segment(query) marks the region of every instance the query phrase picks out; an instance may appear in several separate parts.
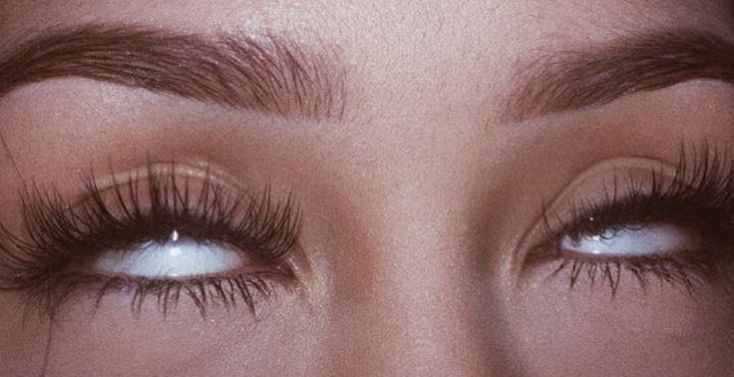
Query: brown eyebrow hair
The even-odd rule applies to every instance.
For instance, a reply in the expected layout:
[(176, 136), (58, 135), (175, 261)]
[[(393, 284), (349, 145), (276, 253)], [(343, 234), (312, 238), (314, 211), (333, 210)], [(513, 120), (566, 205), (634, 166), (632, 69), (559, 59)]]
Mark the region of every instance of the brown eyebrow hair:
[(712, 79), (734, 84), (734, 46), (722, 38), (713, 34), (689, 30), (678, 30), (641, 35), (619, 39), (599, 48), (590, 48), (572, 51), (564, 51), (541, 55), (525, 64), (516, 72), (516, 81), (525, 83), (511, 96), (508, 105), (510, 120), (519, 121), (542, 115), (576, 109), (597, 104), (606, 104), (622, 96), (639, 92), (656, 90), (694, 79)]
[(267, 33), (257, 36), (180, 34), (167, 30), (136, 26), (115, 26), (92, 24), (50, 31), (19, 44), (0, 58), (0, 98), (21, 86), (53, 78), (78, 77), (145, 89), (158, 93), (172, 94), (194, 100), (288, 117), (295, 116), (317, 119), (342, 117), (345, 105), (344, 70), (340, 68), (334, 51), (307, 52), (290, 40)]

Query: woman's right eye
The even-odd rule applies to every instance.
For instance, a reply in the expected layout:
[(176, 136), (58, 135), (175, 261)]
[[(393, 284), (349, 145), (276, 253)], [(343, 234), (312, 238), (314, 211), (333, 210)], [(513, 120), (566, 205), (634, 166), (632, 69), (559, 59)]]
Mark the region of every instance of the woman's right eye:
[(117, 289), (132, 293), (131, 298), (140, 302), (145, 295), (157, 295), (157, 302), (169, 304), (188, 293), (204, 314), (203, 305), (219, 302), (230, 308), (238, 300), (243, 301), (253, 312), (257, 294), (268, 296), (275, 283), (286, 284), (297, 282), (288, 257), (297, 241), (300, 222), (292, 197), (275, 202), (268, 190), (260, 194), (252, 193), (229, 192), (212, 177), (208, 176), (194, 186), (190, 177), (177, 176), (176, 167), (172, 165), (160, 173), (149, 167), (144, 179), (132, 178), (104, 191), (91, 184), (83, 201), (73, 206), (59, 195), (52, 195), (36, 192), (23, 200), (27, 205), (24, 212), (27, 235), (22, 237), (5, 232), (2, 240), (1, 267), (8, 277), (0, 279), (3, 287), (31, 292), (29, 299), (42, 301), (40, 307), (49, 307), (49, 313), (64, 302), (45, 302), (54, 297), (69, 297), (71, 292), (58, 290), (91, 288), (99, 290), (98, 297)]

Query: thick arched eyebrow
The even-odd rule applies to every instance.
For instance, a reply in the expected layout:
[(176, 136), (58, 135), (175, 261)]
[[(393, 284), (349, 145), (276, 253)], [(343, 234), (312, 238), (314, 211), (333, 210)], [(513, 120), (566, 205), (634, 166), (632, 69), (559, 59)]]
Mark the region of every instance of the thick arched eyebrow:
[(234, 108), (288, 117), (295, 116), (313, 119), (339, 118), (343, 114), (345, 105), (345, 71), (339, 63), (336, 52), (320, 46), (318, 51), (307, 51), (291, 40), (268, 33), (249, 36), (226, 34), (213, 35), (183, 34), (168, 30), (137, 26), (114, 26), (93, 24), (48, 31), (14, 46), (0, 56), (0, 98), (21, 86), (54, 78), (80, 77), (163, 93)]
[(710, 33), (688, 30), (678, 30), (626, 37), (601, 46), (579, 50), (555, 52), (534, 57), (527, 63), (519, 65), (514, 81), (519, 87), (510, 97), (507, 107), (510, 120), (519, 121), (543, 115), (607, 103), (626, 95), (639, 92), (656, 90), (694, 79), (712, 79), (734, 84), (734, 46), (722, 38)]

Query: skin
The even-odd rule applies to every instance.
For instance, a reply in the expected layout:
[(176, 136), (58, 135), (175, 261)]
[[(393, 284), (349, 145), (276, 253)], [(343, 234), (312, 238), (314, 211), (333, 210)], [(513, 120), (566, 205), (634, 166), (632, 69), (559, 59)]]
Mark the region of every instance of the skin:
[[(7, 376), (77, 376), (561, 376), (726, 376), (734, 374), (734, 320), (729, 296), (720, 288), (706, 285), (693, 297), (682, 289), (661, 283), (643, 291), (631, 276), (624, 277), (614, 298), (607, 287), (584, 282), (570, 290), (567, 277), (548, 278), (554, 266), (523, 267), (529, 248), (544, 241), (538, 230), (543, 203), (555, 203), (561, 213), (571, 205), (560, 198), (593, 196), (609, 173), (602, 165), (611, 160), (634, 158), (638, 166), (675, 165), (681, 140), (734, 144), (734, 86), (715, 80), (692, 80), (662, 89), (628, 95), (606, 103), (519, 119), (507, 118), (507, 98), (519, 84), (514, 68), (540, 50), (554, 51), (591, 46), (630, 33), (676, 26), (709, 32), (734, 42), (731, 1), (559, 1), (407, 2), (384, 0), (346, 3), (282, 1), (49, 1), (0, 2), (0, 46), (44, 27), (91, 22), (134, 23), (200, 33), (271, 30), (307, 45), (325, 45), (344, 62), (347, 79), (345, 113), (340, 119), (302, 119), (229, 108), (123, 86), (72, 77), (25, 85), (0, 99), (0, 130), (8, 149), (0, 157), (0, 217), (12, 230), (21, 228), (17, 192), (28, 179), (71, 196), (80, 192), (79, 177), (90, 169), (118, 174), (145, 166), (146, 159), (211, 165), (239, 184), (273, 188), (275, 196), (294, 191), (303, 214), (303, 229), (291, 262), (299, 268), (300, 285), (259, 304), (254, 317), (245, 310), (211, 309), (205, 320), (187, 299), (164, 319), (154, 305), (143, 306), (139, 316), (131, 315), (125, 292), (111, 293), (95, 312), (90, 295), (78, 294), (56, 314), (53, 324), (43, 317), (22, 315), (22, 292), (0, 291), (0, 362)], [(574, 186), (585, 170), (591, 178)]]

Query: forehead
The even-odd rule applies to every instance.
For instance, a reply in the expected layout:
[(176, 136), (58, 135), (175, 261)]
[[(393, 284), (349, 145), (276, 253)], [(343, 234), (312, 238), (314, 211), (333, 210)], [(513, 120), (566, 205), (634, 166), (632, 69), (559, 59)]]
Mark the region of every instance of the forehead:
[[(725, 0), (564, 0), (551, 2), (539, 0), (504, 1), (500, 0), (478, 2), (433, 0), (417, 2), (406, 2), (394, 0), (380, 0), (349, 2), (330, 0), (303, 1), (239, 0), (213, 0), (204, 2), (192, 0), (134, 0), (122, 2), (113, 1), (65, 0), (38, 0), (34, 1), (0, 1), (0, 35), (41, 25), (57, 26), (82, 22), (115, 21), (132, 21), (193, 31), (202, 31), (263, 28), (314, 33), (327, 38), (342, 36), (362, 37), (360, 43), (373, 38), (417, 42), (421, 39), (442, 43), (452, 39), (472, 37), (499, 45), (529, 41), (541, 38), (599, 38), (612, 36), (622, 30), (636, 30), (670, 24), (695, 27), (726, 28), (734, 8), (732, 2)], [(399, 45), (403, 49), (409, 46)]]

